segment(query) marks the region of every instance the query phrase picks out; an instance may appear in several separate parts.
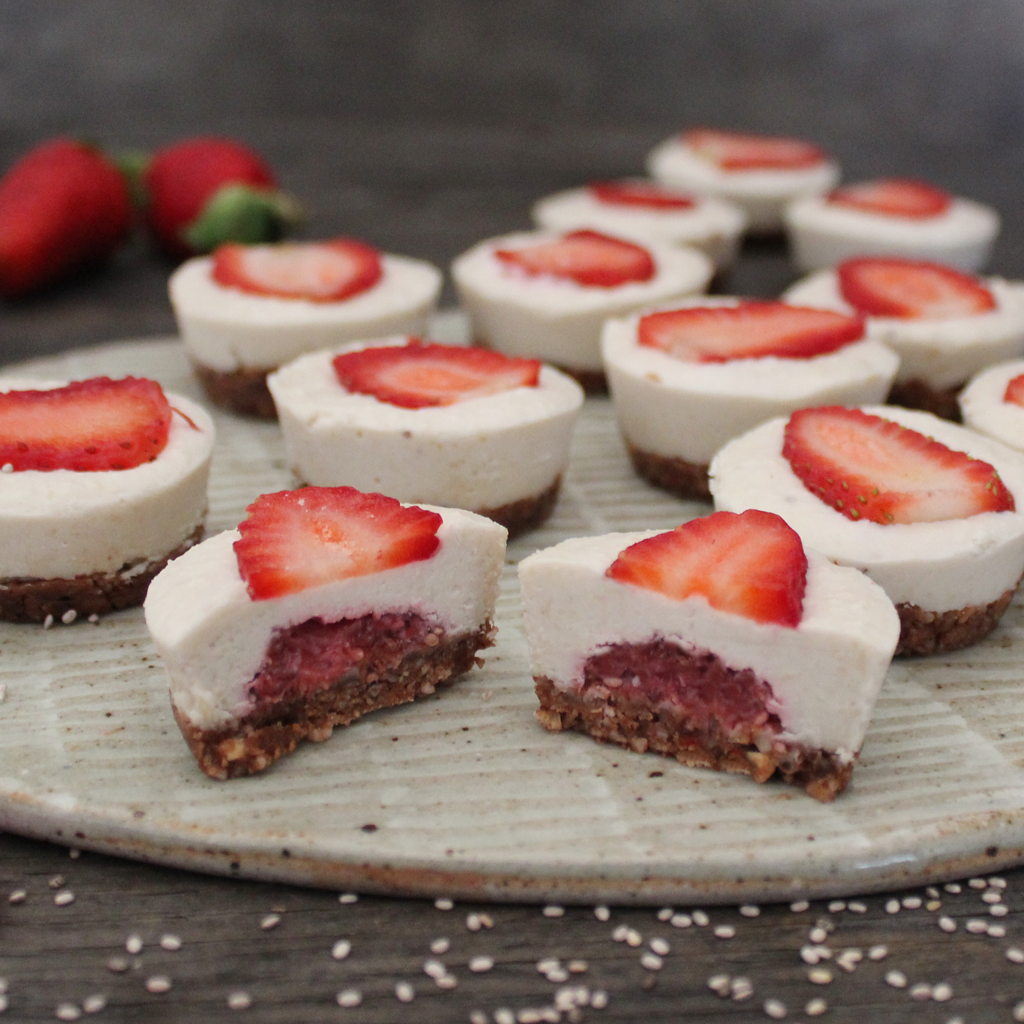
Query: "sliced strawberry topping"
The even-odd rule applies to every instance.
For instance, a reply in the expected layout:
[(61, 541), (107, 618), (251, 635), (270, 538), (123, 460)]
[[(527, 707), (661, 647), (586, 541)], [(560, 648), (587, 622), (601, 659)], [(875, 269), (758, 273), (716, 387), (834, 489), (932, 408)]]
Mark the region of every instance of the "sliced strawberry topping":
[(892, 421), (855, 409), (834, 406), (800, 410), (792, 414), (786, 427), (783, 454), (807, 489), (851, 520), (867, 520), (878, 524), (934, 522), (964, 518), (990, 511), (1014, 511), (1014, 500), (993, 466)]
[(733, 132), (706, 128), (697, 128), (685, 132), (682, 137), (684, 142), (699, 155), (715, 164), (722, 170), (740, 171), (745, 170), (798, 169), (810, 167), (824, 162), (828, 158), (823, 150), (816, 146), (800, 139)]
[(348, 578), (366, 575), (431, 557), (441, 544), (436, 535), (443, 521), (439, 514), (416, 507), (404, 507), (395, 499), (378, 494), (364, 494), (350, 487), (310, 487), (262, 495), (247, 509), (248, 517), (238, 527), (242, 538), (234, 543), (240, 574), (253, 601), (274, 598)]
[(591, 230), (580, 230), (565, 234), (559, 239), (526, 246), (521, 248), (496, 250), (494, 254), (500, 261), (532, 276), (551, 276), (574, 281), (580, 285), (609, 288), (632, 282), (650, 281), (656, 270), (653, 258), (647, 250), (638, 245)]
[(541, 364), (538, 360), (508, 357), (500, 353), (484, 349), (423, 343), (419, 338), (411, 338), (406, 345), (374, 347), (340, 354), (332, 362), (339, 381), (348, 392), (371, 395), (384, 402), (406, 408), (444, 406), (525, 386), (534, 388), (538, 384)]
[(379, 252), (368, 245), (352, 238), (316, 243), (284, 243), (247, 246), (233, 243), (222, 245), (214, 252), (212, 276), (221, 285), (257, 294), (319, 302), (333, 302), (349, 298), (373, 287), (380, 279), (383, 273)]
[(978, 278), (941, 264), (888, 257), (867, 257), (848, 260), (838, 266), (837, 272), (840, 291), (844, 299), (859, 312), (869, 315), (915, 319), (942, 319), (984, 313), (996, 308), (996, 302), (989, 288)]
[(10, 465), (14, 471), (66, 469), (85, 472), (129, 469), (155, 459), (167, 444), (172, 412), (160, 385), (149, 379), (97, 377), (49, 390), (12, 391), (0, 394), (0, 465)]
[(1024, 406), (1024, 374), (1012, 378), (1008, 384), (1004, 396), (1004, 401), (1022, 406)]
[(781, 517), (769, 512), (750, 510), (740, 513), (719, 512), (681, 525), (674, 530), (639, 542), (623, 550), (605, 573), (610, 578), (654, 591), (679, 601), (698, 594), (716, 609), (762, 622), (796, 628), (801, 619), (808, 563), (799, 536)]
[(682, 361), (707, 363), (772, 356), (783, 358), (808, 358), (832, 352), (863, 337), (863, 320), (832, 311), (795, 306), (775, 301), (746, 301), (733, 306), (698, 306), (649, 314), (639, 319), (638, 344), (660, 349)]
[(831, 192), (827, 199), (829, 203), (877, 214), (914, 219), (926, 219), (941, 215), (949, 208), (953, 200), (952, 195), (927, 183), (911, 179), (890, 178), (852, 184), (839, 187)]
[(591, 196), (598, 201), (605, 204), (668, 211), (690, 209), (696, 205), (692, 197), (652, 182), (639, 180), (622, 181), (595, 182), (587, 186)]

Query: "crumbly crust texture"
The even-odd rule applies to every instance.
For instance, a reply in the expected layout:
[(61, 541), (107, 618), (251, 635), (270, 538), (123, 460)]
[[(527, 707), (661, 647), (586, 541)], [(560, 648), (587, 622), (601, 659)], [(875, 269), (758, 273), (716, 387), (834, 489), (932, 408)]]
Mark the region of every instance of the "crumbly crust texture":
[(475, 510), (480, 514), (506, 527), (511, 539), (540, 526), (549, 518), (557, 501), (561, 486), (562, 479), (560, 473), (551, 485), (539, 494), (521, 499), (496, 508)]
[(930, 412), (938, 417), (960, 424), (962, 419), (958, 399), (965, 384), (958, 384), (948, 388), (936, 389), (921, 379), (916, 378), (901, 382), (895, 382), (892, 386), (887, 400), (887, 404)]
[[(713, 718), (700, 724), (671, 700), (650, 701), (642, 692), (628, 685), (609, 685), (608, 678), (600, 678), (587, 667), (581, 690), (562, 690), (547, 676), (534, 677), (540, 707), (536, 714), (541, 724), (550, 731), (576, 730), (601, 741), (613, 743), (639, 753), (654, 752), (669, 756), (686, 765), (747, 774), (760, 783), (774, 776), (801, 787), (818, 801), (830, 802), (847, 787), (855, 761), (842, 761), (834, 752), (811, 748), (779, 739), (777, 719), (750, 728), (747, 732), (725, 727)], [(711, 653), (678, 650), (681, 673), (737, 675)], [(634, 648), (641, 663), (646, 654), (645, 645)]]
[(73, 611), (76, 618), (100, 615), (127, 608), (139, 606), (143, 603), (150, 582), (171, 560), (180, 556), (202, 539), (205, 526), (201, 521), (187, 540), (166, 555), (124, 564), (117, 572), (48, 579), (18, 578), (0, 579), (0, 621), (20, 623), (45, 623), (48, 617), (57, 622)]
[(449, 638), (439, 638), (437, 643), (407, 653), (395, 667), (383, 668), (370, 649), (363, 660), (329, 685), (311, 694), (260, 703), (252, 712), (228, 726), (201, 730), (174, 708), (175, 717), (185, 739), (204, 774), (219, 781), (260, 772), (291, 751), (304, 739), (319, 742), (329, 739), (335, 726), (347, 725), (371, 711), (407, 703), (433, 694), (438, 686), (449, 686), (481, 660), (476, 657), (478, 651), (493, 645), (495, 629), (489, 620), (475, 632)]
[(943, 612), (929, 611), (911, 603), (896, 604), (901, 626), (900, 638), (894, 655), (926, 655), (949, 652), (973, 645), (983, 639), (994, 630), (1017, 590), (1017, 585), (1005, 592), (993, 602), (983, 606), (969, 606)]
[(710, 500), (708, 473), (709, 465), (691, 462), (677, 457), (664, 456), (641, 450), (627, 442), (627, 448), (633, 467), (638, 474), (660, 488), (685, 499)]
[(193, 370), (210, 401), (219, 407), (240, 415), (272, 420), (277, 420), (277, 411), (265, 379), (275, 368), (251, 368), (241, 367), (232, 371), (219, 371), (192, 360)]

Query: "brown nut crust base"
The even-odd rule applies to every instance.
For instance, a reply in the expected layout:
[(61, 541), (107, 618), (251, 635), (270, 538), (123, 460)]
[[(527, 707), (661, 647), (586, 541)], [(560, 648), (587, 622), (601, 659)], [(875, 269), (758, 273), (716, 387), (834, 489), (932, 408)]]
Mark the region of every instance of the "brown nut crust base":
[(762, 783), (777, 771), (786, 782), (801, 786), (811, 796), (822, 802), (830, 802), (845, 789), (853, 772), (854, 762), (843, 764), (833, 753), (787, 744), (784, 752), (762, 752), (752, 746), (723, 743), (711, 749), (706, 746), (706, 737), (691, 730), (684, 716), (674, 714), (670, 705), (653, 707), (643, 699), (632, 700), (620, 690), (588, 700), (587, 695), (558, 689), (548, 677), (534, 677), (540, 708), (535, 714), (541, 724), (550, 731), (576, 730), (601, 741), (613, 743), (640, 753), (650, 751), (672, 757), (686, 765), (747, 774)]
[(957, 423), (963, 422), (957, 398), (964, 387), (962, 383), (946, 389), (935, 389), (922, 380), (916, 378), (911, 380), (892, 384), (886, 403), (906, 408), (926, 411), (947, 420)]
[(895, 655), (927, 655), (954, 651), (975, 644), (992, 632), (1009, 605), (1017, 589), (1016, 585), (986, 606), (969, 606), (944, 612), (933, 612), (908, 603), (897, 604), (896, 609), (900, 617), (901, 631)]
[(656, 486), (685, 499), (710, 500), (710, 493), (708, 475), (709, 464), (700, 464), (673, 457), (659, 455), (641, 450), (627, 442), (627, 450), (633, 466), (638, 475), (651, 482)]
[(489, 621), (476, 632), (452, 638), (424, 651), (411, 652), (395, 669), (377, 677), (365, 664), (349, 670), (342, 678), (313, 695), (266, 703), (232, 726), (206, 730), (196, 727), (174, 707), (174, 714), (183, 735), (204, 774), (220, 781), (261, 771), (294, 749), (301, 740), (324, 741), (330, 737), (335, 726), (347, 725), (371, 711), (403, 704), (433, 694), (438, 686), (450, 686), (477, 663), (476, 651), (493, 645), (494, 628)]
[(278, 419), (276, 408), (266, 382), (267, 377), (275, 368), (252, 369), (244, 367), (234, 371), (218, 371), (192, 360), (192, 368), (210, 401), (217, 406), (240, 415), (272, 420)]
[(475, 510), (480, 514), (506, 527), (511, 539), (540, 526), (549, 518), (557, 501), (560, 490), (562, 479), (560, 474), (548, 488), (536, 495), (518, 500), (496, 508)]
[(142, 560), (124, 565), (116, 572), (53, 579), (9, 578), (0, 580), (0, 621), (23, 623), (31, 622), (42, 623), (50, 616), (57, 622), (68, 612), (73, 610), (77, 617), (87, 617), (141, 605), (145, 598), (149, 583), (171, 560), (183, 554), (202, 539), (205, 527), (201, 522), (187, 540), (164, 557), (153, 560)]

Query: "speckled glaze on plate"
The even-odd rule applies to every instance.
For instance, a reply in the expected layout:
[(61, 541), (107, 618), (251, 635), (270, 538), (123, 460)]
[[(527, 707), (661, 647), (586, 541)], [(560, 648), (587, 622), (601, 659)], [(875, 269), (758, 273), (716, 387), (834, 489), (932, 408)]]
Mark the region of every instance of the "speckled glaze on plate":
[[(1024, 861), (1024, 613), (1017, 602), (985, 644), (953, 656), (898, 663), (888, 676), (851, 786), (835, 804), (820, 805), (797, 789), (681, 766), (668, 759), (599, 745), (584, 736), (546, 733), (533, 719), (535, 703), (520, 618), (514, 561), (571, 535), (643, 528), (670, 528), (709, 509), (658, 492), (633, 476), (607, 400), (589, 399), (582, 417), (562, 498), (549, 524), (512, 544), (497, 615), (500, 635), (485, 664), (439, 698), (370, 716), (320, 744), (307, 744), (263, 775), (219, 783), (200, 774), (172, 719), (164, 672), (149, 641), (140, 610), (48, 629), (0, 624), (0, 828), (65, 844), (206, 872), (388, 894), (527, 901), (642, 903), (727, 903), (860, 893), (936, 881), (1004, 867)], [(256, 494), (290, 485), (278, 426), (214, 413), (219, 434), (211, 481), (210, 533), (234, 526)], [(102, 373), (151, 375), (173, 390), (200, 398), (177, 341), (159, 340), (103, 346), (21, 365), (30, 373), (78, 378)], [(463, 324), (450, 314), (439, 317), (434, 335), (457, 341)]]

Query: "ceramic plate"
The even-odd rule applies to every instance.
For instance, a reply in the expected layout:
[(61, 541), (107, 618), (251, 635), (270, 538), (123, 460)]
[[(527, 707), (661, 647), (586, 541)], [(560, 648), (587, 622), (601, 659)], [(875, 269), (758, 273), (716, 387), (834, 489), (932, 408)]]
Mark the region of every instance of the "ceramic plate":
[[(835, 804), (821, 805), (794, 788), (684, 767), (664, 757), (634, 754), (576, 735), (550, 734), (536, 724), (514, 565), (520, 557), (570, 536), (642, 528), (669, 528), (708, 509), (646, 487), (630, 470), (608, 401), (587, 401), (562, 498), (548, 526), (510, 545), (497, 618), (500, 635), (485, 664), (439, 698), (374, 714), (320, 744), (309, 743), (262, 775), (221, 783), (201, 775), (172, 721), (165, 676), (138, 610), (52, 629), (0, 624), (0, 828), (104, 852), (208, 872), (380, 893), (506, 900), (643, 903), (765, 900), (868, 892), (1006, 867), (1024, 860), (1024, 619), (1016, 603), (988, 642), (955, 656), (899, 663), (889, 671), (851, 787)], [(220, 414), (210, 496), (210, 533), (234, 526), (257, 494), (291, 485), (278, 427)], [(22, 365), (31, 374), (75, 378), (100, 374), (152, 376), (170, 389), (199, 398), (179, 344), (170, 339), (108, 345)], [(436, 334), (453, 341), (462, 324), (450, 315), (439, 319)]]

